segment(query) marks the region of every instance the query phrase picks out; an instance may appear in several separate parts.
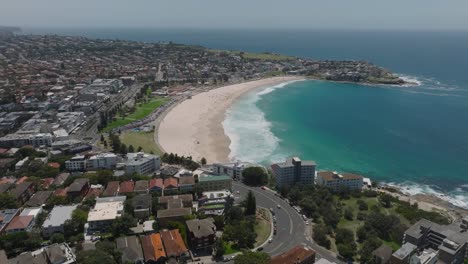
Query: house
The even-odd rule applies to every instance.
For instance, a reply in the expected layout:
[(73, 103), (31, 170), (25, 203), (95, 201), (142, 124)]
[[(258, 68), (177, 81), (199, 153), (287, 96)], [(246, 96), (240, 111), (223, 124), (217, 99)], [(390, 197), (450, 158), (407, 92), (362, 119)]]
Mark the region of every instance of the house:
[(16, 184), (16, 185), (10, 192), (15, 198), (19, 203), (23, 204), (31, 197), (35, 190), (35, 187), (32, 182), (22, 182), (24, 183)]
[(53, 183), (54, 182), (54, 178), (44, 178), (46, 179), (41, 179), (41, 185), (40, 183), (41, 188), (42, 188), (46, 190), (50, 188), (50, 187)]
[(191, 192), (194, 190), (195, 183), (195, 179), (194, 176), (190, 175), (188, 176), (184, 176), (179, 178), (179, 188), (180, 192), (184, 193)]
[(375, 249), (372, 253), (374, 261), (374, 263), (379, 264), (385, 264), (389, 262), (392, 255), (392, 248), (384, 244), (382, 244), (379, 248)]
[(144, 262), (144, 257), (141, 244), (140, 243), (139, 238), (136, 236), (128, 236), (126, 237), (120, 237), (116, 239), (116, 246), (118, 251), (121, 252), (121, 263), (126, 263), (143, 264)]
[(131, 181), (125, 181), (121, 183), (120, 182), (119, 195), (132, 193), (134, 189), (134, 182), (130, 180)]
[(178, 189), (178, 179), (174, 177), (172, 177), (164, 179), (164, 194), (170, 194), (177, 193)]
[(173, 229), (175, 230), (169, 230), (161, 231), (160, 233), (161, 237), (165, 250), (167, 258), (184, 259), (189, 258), (190, 256), (189, 252), (182, 238), (178, 229)]
[(31, 230), (34, 225), (34, 216), (30, 215), (19, 215), (14, 217), (5, 229), (5, 233), (27, 232), (31, 231)]
[(322, 171), (317, 173), (316, 184), (329, 188), (333, 191), (338, 191), (343, 189), (354, 190), (361, 190), (363, 186), (363, 177), (359, 175), (348, 173), (343, 173), (341, 174), (336, 172), (328, 171)]
[(232, 190), (232, 178), (226, 175), (219, 175), (221, 176), (216, 175), (202, 174), (197, 177), (199, 178), (198, 179), (197, 188), (203, 191), (211, 191), (228, 190)]
[(291, 249), (279, 255), (272, 257), (269, 263), (270, 264), (311, 264), (315, 262), (315, 258), (316, 254), (315, 251), (308, 247), (302, 246), (296, 246)]
[(25, 205), (27, 207), (36, 207), (44, 205), (49, 198), (50, 198), (53, 193), (53, 191), (39, 191), (33, 195), (27, 202)]
[(154, 178), (149, 181), (149, 192), (163, 193), (162, 192), (164, 187), (163, 180), (164, 179), (158, 178)]
[(94, 199), (100, 197), (103, 191), (103, 186), (99, 184), (95, 185), (91, 185), (89, 190), (85, 197), (85, 199)]
[(42, 232), (45, 237), (49, 237), (55, 233), (64, 233), (64, 225), (67, 220), (71, 220), (73, 211), (77, 208), (77, 205), (72, 205), (70, 206), (55, 206), (49, 214), (42, 226)]
[(60, 173), (54, 180), (53, 185), (57, 187), (62, 186), (65, 181), (66, 180), (67, 180), (70, 175), (69, 173)]
[(157, 213), (157, 221), (161, 222), (162, 223), (166, 223), (170, 221), (184, 221), (186, 216), (187, 217), (192, 215), (192, 209), (190, 208), (171, 208), (173, 209), (168, 209), (158, 210)]
[(109, 181), (102, 195), (104, 197), (106, 197), (117, 196), (119, 192), (120, 185), (119, 181), (111, 181), (110, 183)]
[(152, 196), (149, 194), (139, 194), (132, 198), (132, 202), (134, 210), (134, 214), (135, 218), (142, 220), (146, 219), (151, 215), (152, 203)]
[(199, 219), (187, 220), (186, 223), (188, 231), (188, 237), (190, 248), (197, 251), (202, 250), (206, 250), (210, 252), (215, 241), (216, 237), (216, 227), (214, 223), (214, 218), (206, 218), (204, 219)]
[(160, 233), (156, 233), (150, 235), (142, 236), (141, 238), (142, 248), (143, 246), (144, 259), (146, 263), (165, 263), (166, 258), (166, 254)]
[(49, 264), (47, 260), (47, 256), (42, 252), (33, 255), (32, 252), (24, 252), (14, 258), (8, 260), (9, 262), (7, 263), (12, 264)]
[(126, 196), (114, 196), (116, 197), (97, 198), (94, 208), (89, 211), (88, 216), (88, 225), (90, 231), (101, 231), (107, 228), (117, 217), (121, 217), (123, 213), (124, 209), (124, 203), (126, 199)]
[(140, 180), (135, 182), (134, 191), (136, 193), (143, 194), (148, 193), (149, 186), (149, 182), (146, 180)]
[(76, 257), (74, 254), (72, 249), (71, 249), (67, 243), (62, 243), (60, 244), (54, 244), (47, 247), (43, 249), (50, 263), (51, 264), (71, 264), (76, 263)]
[(0, 185), (0, 194), (2, 194), (7, 192), (15, 185), (12, 183), (3, 183), (1, 184)]
[(159, 205), (166, 209), (170, 209), (175, 207), (173, 206), (176, 205), (175, 208), (190, 207), (192, 207), (193, 203), (193, 196), (190, 194), (185, 194), (181, 195), (175, 195), (163, 196), (158, 198)]
[(7, 209), (5, 210), (0, 210), (0, 234), (4, 233), (5, 230), (14, 217), (20, 214), (20, 210), (18, 209)]
[(275, 177), (277, 186), (280, 187), (284, 187), (291, 186), (295, 184), (310, 185), (314, 185), (316, 164), (314, 161), (303, 161), (298, 157), (291, 157), (293, 158), (288, 158), (285, 162), (281, 163), (272, 164), (271, 166), (272, 172)]
[(78, 197), (84, 197), (87, 193), (90, 187), (89, 180), (90, 179), (84, 178), (77, 178), (79, 179), (75, 179), (73, 183), (68, 187), (67, 192), (67, 196), (71, 198), (72, 199), (74, 199)]

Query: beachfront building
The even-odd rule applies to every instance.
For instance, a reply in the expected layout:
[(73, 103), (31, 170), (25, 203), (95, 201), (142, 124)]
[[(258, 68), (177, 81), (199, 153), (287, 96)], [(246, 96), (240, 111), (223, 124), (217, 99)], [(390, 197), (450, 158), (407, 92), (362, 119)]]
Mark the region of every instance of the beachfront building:
[(87, 170), (109, 169), (114, 169), (117, 163), (117, 156), (113, 153), (101, 153), (90, 157), (86, 162)]
[(329, 188), (334, 191), (337, 191), (345, 189), (352, 190), (361, 190), (363, 187), (363, 177), (359, 175), (348, 173), (343, 173), (341, 174), (336, 172), (328, 171), (322, 171), (317, 173), (316, 184)]
[(86, 160), (84, 155), (79, 155), (72, 157), (70, 160), (66, 161), (65, 162), (65, 166), (68, 171), (84, 171), (86, 168)]
[(405, 231), (403, 242), (403, 246), (393, 254), (391, 263), (403, 263), (410, 259), (416, 259), (434, 260), (434, 262), (418, 262), (421, 263), (435, 263), (435, 261), (442, 263), (462, 264), (468, 253), (468, 233), (464, 232), (462, 226), (456, 223), (453, 223), (449, 225), (440, 225), (425, 219), (422, 219)]
[(313, 161), (303, 161), (297, 157), (288, 158), (284, 163), (271, 164), (271, 168), (274, 176), (278, 187), (284, 187), (291, 186), (295, 184), (309, 185), (314, 184), (315, 176), (316, 163)]
[(226, 175), (218, 175), (202, 174), (198, 176), (198, 181), (197, 186), (198, 190), (207, 191), (233, 190), (232, 189), (232, 179), (230, 176)]
[(97, 198), (94, 208), (89, 211), (88, 216), (88, 223), (90, 231), (101, 231), (111, 225), (114, 220), (118, 217), (122, 216), (124, 209), (124, 203), (126, 199), (126, 196), (114, 196), (116, 197)]
[(141, 152), (136, 153), (127, 153), (127, 159), (125, 163), (126, 173), (131, 174), (136, 173), (142, 175), (146, 175), (153, 174), (155, 171), (160, 169), (161, 161), (159, 156), (148, 154)]
[(238, 162), (224, 163), (217, 163), (213, 164), (213, 173), (217, 175), (228, 175), (234, 179), (237, 180), (242, 180), (242, 176), (243, 170), (250, 167), (255, 167), (259, 165), (247, 162), (243, 162), (237, 161)]

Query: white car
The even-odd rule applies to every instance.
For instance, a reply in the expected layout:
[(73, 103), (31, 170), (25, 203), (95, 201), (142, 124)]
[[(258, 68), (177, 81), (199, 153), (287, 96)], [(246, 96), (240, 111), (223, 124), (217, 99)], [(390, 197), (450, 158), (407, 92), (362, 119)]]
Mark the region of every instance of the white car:
[(309, 222), (307, 221), (304, 223), (307, 225), (309, 225)]
[(278, 204), (277, 207), (279, 209), (282, 207)]
[(267, 241), (270, 243), (272, 243), (273, 239), (271, 238)]

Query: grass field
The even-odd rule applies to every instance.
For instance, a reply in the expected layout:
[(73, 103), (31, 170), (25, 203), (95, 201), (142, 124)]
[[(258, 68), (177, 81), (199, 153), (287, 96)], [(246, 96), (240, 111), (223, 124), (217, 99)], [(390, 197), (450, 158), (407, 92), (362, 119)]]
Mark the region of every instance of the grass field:
[(127, 147), (131, 145), (133, 145), (135, 149), (136, 152), (138, 148), (140, 145), (145, 153), (150, 153), (151, 151), (155, 154), (161, 155), (162, 151), (158, 148), (154, 141), (154, 133), (152, 132), (125, 132), (120, 136), (121, 142), (127, 145)]
[(123, 126), (137, 120), (142, 119), (149, 115), (151, 113), (157, 108), (167, 102), (167, 98), (158, 97), (150, 99), (147, 103), (138, 104), (135, 111), (127, 116), (123, 118), (116, 114), (116, 120), (108, 124), (103, 130), (103, 132), (107, 132), (113, 129), (118, 127)]
[(269, 218), (269, 214), (266, 210), (262, 208), (263, 209), (259, 209), (261, 217), (260, 218), (257, 214), (257, 222), (255, 227), (255, 231), (257, 235), (256, 240), (255, 247), (256, 247), (262, 244), (269, 238), (271, 231), (271, 224)]
[(228, 243), (224, 243), (224, 247), (225, 253), (223, 254), (227, 255), (235, 253), (240, 251), (239, 249), (233, 248), (233, 243), (229, 242)]

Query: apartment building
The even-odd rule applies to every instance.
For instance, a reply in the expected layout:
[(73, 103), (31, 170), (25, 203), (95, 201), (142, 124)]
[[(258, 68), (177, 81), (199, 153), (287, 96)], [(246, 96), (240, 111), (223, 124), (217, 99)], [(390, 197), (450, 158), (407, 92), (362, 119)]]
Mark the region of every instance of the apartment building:
[(348, 173), (343, 173), (341, 174), (336, 172), (328, 171), (322, 171), (317, 173), (316, 184), (330, 188), (334, 191), (338, 191), (342, 189), (357, 190), (361, 190), (363, 187), (363, 177), (359, 175)]
[(147, 154), (142, 152), (137, 153), (127, 153), (127, 159), (125, 163), (126, 173), (131, 174), (136, 173), (142, 175), (146, 175), (153, 174), (157, 170), (159, 170), (161, 163), (160, 157), (155, 155)]
[(314, 184), (315, 176), (316, 163), (313, 161), (303, 161), (297, 157), (288, 158), (284, 163), (271, 164), (271, 168), (274, 176), (278, 187), (284, 187), (291, 186), (295, 184), (310, 185)]
[(114, 196), (116, 197), (97, 198), (94, 208), (89, 211), (88, 216), (88, 220), (89, 230), (94, 231), (101, 231), (108, 227), (115, 219), (123, 214), (124, 208), (124, 203), (126, 199), (126, 196)]

